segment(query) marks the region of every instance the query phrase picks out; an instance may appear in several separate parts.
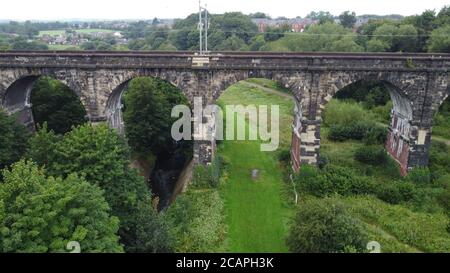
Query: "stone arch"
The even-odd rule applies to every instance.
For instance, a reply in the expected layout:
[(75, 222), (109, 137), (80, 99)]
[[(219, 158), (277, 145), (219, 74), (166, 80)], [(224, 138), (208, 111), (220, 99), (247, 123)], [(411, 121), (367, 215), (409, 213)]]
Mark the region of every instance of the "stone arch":
[(122, 110), (123, 108), (122, 100), (124, 92), (127, 88), (130, 81), (136, 78), (144, 77), (155, 78), (163, 80), (175, 87), (179, 89), (183, 95), (190, 94), (190, 92), (183, 92), (183, 90), (188, 90), (185, 88), (182, 89), (178, 86), (182, 85), (176, 79), (172, 78), (168, 75), (162, 76), (154, 76), (158, 74), (149, 73), (151, 74), (141, 73), (133, 73), (126, 75), (117, 75), (114, 81), (114, 86), (115, 86), (109, 94), (106, 101), (104, 113), (107, 122), (110, 127), (116, 129), (118, 133), (124, 135), (125, 133), (123, 114)]
[(288, 89), (292, 95), (294, 103), (293, 116), (291, 147), (291, 161), (293, 170), (298, 171), (302, 160), (301, 157), (301, 137), (305, 124), (303, 124), (304, 120), (303, 114), (307, 109), (306, 104), (309, 102), (306, 98), (309, 87), (309, 73), (265, 70), (246, 70), (244, 71), (219, 71), (211, 73), (211, 85), (210, 92), (208, 95), (209, 101), (206, 103), (215, 103), (218, 99), (225, 91), (229, 87), (243, 80), (254, 78), (264, 78), (278, 83)]
[(32, 112), (31, 93), (35, 83), (41, 76), (46, 76), (59, 81), (71, 89), (78, 97), (86, 110), (86, 107), (80, 97), (81, 95), (80, 89), (73, 82), (64, 77), (60, 77), (65, 73), (58, 73), (50, 70), (40, 71), (19, 71), (19, 70), (12, 73), (16, 77), (7, 77), (5, 82), (3, 80), (3, 91), (0, 98), (1, 106), (8, 114), (15, 114), (18, 121), (26, 126), (33, 131), (34, 129), (34, 121)]
[[(412, 166), (410, 159), (412, 151), (416, 149), (416, 144), (425, 145), (427, 134), (422, 130), (418, 130), (417, 124), (418, 112), (414, 110), (420, 107), (417, 98), (413, 98), (409, 92), (410, 84), (408, 81), (402, 81), (402, 75), (398, 73), (391, 73), (387, 72), (379, 73), (346, 73), (340, 72), (338, 77), (331, 76), (328, 83), (324, 84), (325, 88), (324, 92), (319, 99), (320, 106), (317, 112), (317, 119), (322, 121), (322, 116), (326, 103), (332, 99), (334, 95), (347, 86), (363, 81), (376, 81), (383, 84), (387, 89), (391, 98), (393, 105), (391, 112), (391, 121), (389, 125), (388, 137), (385, 146), (386, 149), (393, 159), (399, 163), (402, 175), (406, 175), (408, 171)], [(320, 135), (320, 128), (315, 131)], [(420, 80), (423, 75), (418, 75)]]
[(264, 78), (278, 83), (288, 89), (297, 101), (302, 101), (302, 96), (308, 88), (308, 80), (309, 76), (307, 73), (297, 72), (278, 71), (268, 70), (243, 70), (241, 71), (216, 71), (211, 73), (211, 86), (210, 103), (214, 103), (229, 87), (241, 81), (252, 78)]

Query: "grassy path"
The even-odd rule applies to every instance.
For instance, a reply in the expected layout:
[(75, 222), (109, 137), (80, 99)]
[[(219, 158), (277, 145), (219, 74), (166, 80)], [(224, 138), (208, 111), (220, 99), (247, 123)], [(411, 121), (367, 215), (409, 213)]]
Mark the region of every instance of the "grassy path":
[[(290, 210), (283, 202), (283, 174), (274, 157), (259, 151), (259, 142), (237, 141), (226, 141), (220, 153), (233, 160), (229, 170), (229, 179), (221, 190), (225, 201), (229, 231), (229, 247), (231, 252), (286, 252), (287, 248), (284, 240), (287, 229), (286, 225)], [(250, 177), (253, 169), (259, 169), (258, 178), (254, 180)]]
[[(221, 195), (225, 201), (225, 208), (227, 217), (228, 233), (228, 247), (230, 252), (287, 252), (285, 241), (288, 220), (292, 212), (292, 208), (285, 202), (284, 191), (283, 171), (273, 153), (260, 152), (260, 141), (224, 141), (219, 150), (220, 154), (230, 159), (231, 163), (228, 169), (228, 180), (220, 189)], [(265, 91), (258, 90), (245, 84), (238, 84), (229, 89), (221, 98), (220, 102), (224, 104), (235, 104), (237, 99), (242, 104), (286, 104), (286, 98), (271, 94), (269, 98)], [(252, 179), (251, 175), (253, 168), (259, 171), (257, 179)]]

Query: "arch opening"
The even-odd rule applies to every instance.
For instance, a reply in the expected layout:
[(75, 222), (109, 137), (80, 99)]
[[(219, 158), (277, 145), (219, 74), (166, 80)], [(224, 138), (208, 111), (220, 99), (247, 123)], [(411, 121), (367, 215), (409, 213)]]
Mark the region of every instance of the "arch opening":
[(49, 129), (61, 134), (71, 131), (71, 127), (81, 124), (87, 121), (86, 111), (80, 99), (74, 91), (62, 82), (51, 77), (42, 75), (32, 75), (23, 77), (15, 81), (8, 87), (2, 100), (2, 106), (8, 114), (16, 116), (17, 121), (25, 125), (31, 131), (35, 131), (38, 126), (42, 126), (45, 121)]
[(172, 84), (159, 78), (145, 76), (132, 78), (123, 82), (114, 89), (108, 98), (105, 111), (107, 122), (111, 128), (116, 129), (118, 133), (125, 136), (132, 150), (132, 161), (151, 186), (156, 205), (160, 211), (167, 208), (173, 198), (183, 187), (187, 180), (181, 175), (192, 167), (192, 142), (187, 140), (175, 141), (171, 135), (171, 126), (176, 119), (171, 117), (172, 108), (176, 105), (189, 105), (188, 100), (180, 90)]
[[(360, 153), (368, 153), (363, 150), (374, 150), (373, 146), (384, 147), (386, 151), (400, 167), (400, 175), (406, 175), (411, 166), (409, 161), (410, 151), (414, 141), (412, 137), (413, 129), (411, 123), (413, 119), (413, 111), (412, 102), (394, 85), (385, 81), (367, 81), (361, 80), (352, 83), (337, 91), (331, 100), (329, 105), (324, 105), (325, 109), (323, 113), (322, 146), (325, 150), (323, 156), (330, 155), (336, 162), (339, 154), (350, 154), (339, 150), (347, 144), (356, 141), (355, 146), (360, 146)], [(334, 144), (338, 147), (331, 148)]]
[[(301, 130), (301, 107), (292, 94), (292, 91), (272, 80), (264, 78), (251, 78), (237, 82), (222, 92), (217, 101), (223, 113), (224, 132), (228, 131), (230, 126), (234, 127), (234, 131), (224, 135), (225, 140), (218, 142), (216, 158), (223, 159), (228, 163), (220, 181), (220, 187), (217, 188), (218, 194), (229, 205), (225, 206), (225, 214), (230, 216), (227, 219), (232, 230), (228, 236), (230, 242), (239, 242), (239, 238), (246, 238), (245, 242), (259, 242), (251, 247), (259, 252), (269, 251), (270, 246), (279, 246), (282, 250), (284, 243), (283, 239), (285, 235), (274, 230), (283, 230), (283, 224), (286, 220), (286, 214), (281, 213), (291, 209), (282, 206), (286, 197), (283, 192), (291, 191), (290, 184), (284, 182), (283, 179), (292, 167), (290, 155), (294, 152), (300, 153), (300, 143), (296, 143), (294, 135), (300, 138)], [(262, 143), (270, 143), (270, 140), (261, 138), (259, 131), (263, 123), (267, 121), (268, 130), (272, 131), (272, 104), (279, 107), (279, 121), (276, 125), (279, 129), (279, 145), (275, 151), (264, 151), (260, 148)], [(267, 107), (268, 120), (260, 119), (259, 111), (265, 112)], [(235, 244), (231, 246), (238, 251), (242, 249), (242, 244)], [(240, 127), (238, 120), (243, 120), (246, 126)], [(241, 111), (235, 110), (237, 106), (243, 106)], [(244, 139), (239, 138), (239, 131), (245, 137)], [(254, 226), (258, 227), (258, 232), (255, 232)], [(298, 148), (290, 148), (296, 144)], [(261, 210), (265, 213), (257, 213)]]

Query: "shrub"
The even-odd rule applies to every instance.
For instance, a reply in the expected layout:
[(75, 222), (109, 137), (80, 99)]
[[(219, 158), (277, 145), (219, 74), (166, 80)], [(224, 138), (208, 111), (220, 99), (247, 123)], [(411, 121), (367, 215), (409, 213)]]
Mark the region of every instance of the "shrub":
[(355, 172), (347, 168), (329, 164), (321, 170), (311, 166), (302, 166), (299, 174), (295, 177), (295, 181), (301, 191), (309, 193), (315, 196), (320, 197), (336, 193), (341, 195), (364, 194), (369, 194), (374, 192), (374, 183), (370, 178), (357, 175)]
[(319, 170), (313, 166), (309, 165), (303, 165), (301, 168), (299, 173), (295, 176), (294, 181), (298, 186), (297, 186), (301, 191), (309, 193), (319, 197), (324, 196), (328, 194), (332, 191), (332, 184), (322, 176)]
[(355, 152), (354, 156), (355, 160), (356, 160), (363, 163), (371, 165), (382, 165), (386, 164), (388, 158), (386, 152), (383, 147), (375, 146), (365, 146), (358, 148)]
[(385, 142), (387, 137), (387, 129), (372, 122), (368, 121), (362, 121), (354, 122), (355, 121), (345, 124), (336, 124), (331, 126), (329, 132), (328, 138), (334, 141), (357, 140), (363, 140), (367, 145), (376, 144), (381, 144)]
[(291, 153), (290, 149), (282, 149), (278, 152), (277, 156), (279, 161), (284, 163), (288, 163), (291, 159)]
[(395, 182), (378, 185), (376, 194), (378, 198), (382, 200), (391, 204), (397, 204), (410, 201), (414, 198), (416, 193), (414, 185), (408, 182), (402, 181), (393, 181)]
[(318, 199), (306, 200), (299, 205), (297, 213), (293, 221), (290, 226), (290, 230), (287, 239), (287, 244), (291, 252), (304, 253), (316, 253), (347, 252), (350, 250), (353, 252), (364, 252), (368, 241), (366, 233), (361, 223), (356, 219), (349, 215), (341, 203), (332, 198), (327, 198), (323, 199)]
[(323, 173), (326, 179), (332, 186), (332, 191), (329, 193), (337, 193), (342, 195), (363, 194), (371, 194), (374, 190), (374, 183), (370, 178), (358, 175), (354, 171), (349, 168), (331, 165), (327, 165), (323, 170)]
[(203, 165), (199, 165), (194, 168), (193, 179), (192, 183), (197, 187), (211, 187), (216, 188), (219, 184), (221, 175), (224, 168), (222, 157), (217, 154), (214, 159), (210, 165), (205, 166)]
[(337, 125), (355, 124), (355, 118), (358, 119), (356, 123), (360, 123), (364, 124), (371, 120), (372, 117), (368, 114), (366, 110), (361, 105), (351, 102), (335, 100), (331, 100), (327, 105), (325, 109), (324, 116), (324, 125), (330, 127)]
[(364, 143), (367, 145), (379, 144), (383, 144), (386, 142), (387, 138), (388, 132), (387, 128), (374, 124), (373, 123), (372, 127), (369, 126), (367, 130), (363, 139)]
[(333, 125), (330, 127), (329, 134), (328, 136), (330, 140), (339, 141), (343, 141), (351, 139), (358, 140), (362, 140), (367, 134), (368, 129), (369, 131), (369, 126), (367, 123), (363, 122), (352, 122), (354, 123), (344, 124), (339, 124)]
[(222, 247), (224, 243), (225, 234), (224, 221), (224, 204), (217, 190), (210, 190), (196, 191), (192, 190), (185, 194), (178, 196), (175, 202), (169, 207), (164, 216), (170, 227), (172, 237), (176, 239), (175, 244), (175, 250), (182, 253), (191, 252), (208, 252), (223, 251)]
[(329, 156), (323, 155), (319, 155), (318, 163), (317, 164), (320, 169), (322, 169), (327, 165), (328, 165), (330, 161), (328, 157)]
[(420, 185), (429, 185), (431, 181), (431, 175), (429, 169), (426, 167), (418, 167), (411, 170), (406, 177), (407, 180), (415, 184)]

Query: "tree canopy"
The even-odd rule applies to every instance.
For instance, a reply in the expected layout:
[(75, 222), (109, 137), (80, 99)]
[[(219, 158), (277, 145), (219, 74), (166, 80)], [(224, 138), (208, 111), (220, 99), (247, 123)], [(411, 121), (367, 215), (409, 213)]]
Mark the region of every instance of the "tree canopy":
[[(113, 130), (104, 125), (93, 126), (88, 123), (77, 127), (60, 138), (55, 138), (50, 131), (41, 131), (31, 142), (31, 150), (35, 152), (29, 155), (41, 166), (45, 164), (49, 175), (67, 177), (74, 173), (86, 179), (89, 183), (99, 186), (104, 192), (105, 198), (111, 207), (111, 214), (118, 217), (120, 221), (119, 234), (126, 252), (163, 252), (170, 251), (170, 241), (165, 226), (151, 205), (151, 193), (143, 178), (135, 170), (130, 167), (130, 150), (125, 140)], [(42, 149), (42, 145), (49, 145), (48, 139), (55, 139), (56, 143), (51, 144), (52, 149)]]
[(69, 241), (77, 241), (80, 245), (82, 252), (122, 252), (123, 248), (119, 243), (117, 232), (119, 225), (118, 219), (109, 215), (110, 209), (103, 196), (103, 192), (96, 186), (90, 184), (76, 175), (69, 175), (66, 179), (46, 177), (44, 170), (39, 168), (34, 162), (22, 160), (14, 164), (11, 171), (7, 170), (3, 172), (4, 182), (0, 184), (0, 252), (67, 252), (66, 246)]
[(31, 93), (31, 100), (34, 120), (37, 125), (43, 125), (45, 121), (49, 129), (59, 134), (63, 134), (71, 130), (71, 127), (79, 125), (86, 121), (86, 112), (78, 97), (71, 89), (61, 82), (48, 77), (40, 77), (36, 82)]
[(173, 106), (181, 104), (188, 105), (187, 99), (177, 88), (163, 80), (145, 77), (133, 79), (130, 83), (124, 94), (124, 115), (125, 129), (128, 141), (133, 151), (141, 155), (146, 156), (151, 153), (155, 155), (163, 153), (168, 153), (172, 146), (173, 140), (171, 136), (171, 126), (176, 119), (171, 117), (171, 113)]
[[(21, 124), (17, 123), (14, 116), (8, 116), (1, 108), (0, 111), (0, 170), (19, 160), (23, 156), (26, 151), (28, 147), (28, 140), (30, 136), (30, 132), (26, 127)], [(1, 174), (0, 176), (0, 182), (1, 180)]]

